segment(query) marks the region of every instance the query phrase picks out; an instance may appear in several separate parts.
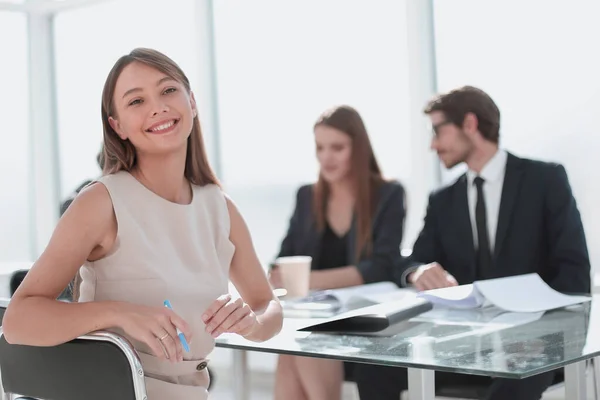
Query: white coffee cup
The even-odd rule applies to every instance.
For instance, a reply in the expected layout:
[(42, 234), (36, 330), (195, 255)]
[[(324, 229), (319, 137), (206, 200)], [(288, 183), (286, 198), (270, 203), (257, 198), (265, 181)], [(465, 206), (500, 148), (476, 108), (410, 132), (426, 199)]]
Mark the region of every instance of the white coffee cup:
[(280, 272), (283, 287), (287, 292), (286, 297), (291, 298), (295, 298), (307, 296), (309, 292), (309, 284), (311, 267), (312, 257), (308, 256), (293, 256), (289, 257), (281, 257), (275, 260), (275, 263)]

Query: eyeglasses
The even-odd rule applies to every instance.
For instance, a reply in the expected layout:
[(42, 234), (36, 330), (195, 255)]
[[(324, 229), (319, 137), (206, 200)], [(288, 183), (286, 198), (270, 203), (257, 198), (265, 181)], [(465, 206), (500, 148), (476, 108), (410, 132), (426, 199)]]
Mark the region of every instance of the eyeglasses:
[(435, 135), (438, 136), (439, 134), (439, 129), (444, 126), (452, 123), (453, 122), (445, 120), (434, 125), (432, 125), (432, 129)]

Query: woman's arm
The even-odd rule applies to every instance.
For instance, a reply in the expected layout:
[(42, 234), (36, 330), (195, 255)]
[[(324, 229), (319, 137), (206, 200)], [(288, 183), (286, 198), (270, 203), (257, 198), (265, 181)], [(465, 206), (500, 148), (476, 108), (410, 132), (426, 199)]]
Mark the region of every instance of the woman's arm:
[(3, 331), (6, 338), (10, 343), (45, 346), (60, 344), (92, 331), (115, 326), (116, 309), (114, 303), (93, 303), (71, 304), (55, 300), (73, 278), (80, 267), (92, 253), (100, 254), (107, 250), (105, 247), (110, 245), (110, 233), (116, 234), (116, 221), (108, 192), (103, 185), (96, 184), (84, 191), (76, 198), (58, 224), (47, 247), (28, 273), (11, 300), (3, 320)]
[(304, 205), (305, 197), (310, 194), (310, 186), (301, 186), (296, 193), (296, 200), (294, 210), (289, 222), (288, 229), (284, 238), (281, 244), (280, 250), (278, 254), (278, 257), (294, 256), (298, 250), (294, 248), (294, 244), (295, 238), (302, 222), (301, 211)]
[[(55, 300), (70, 282), (87, 259), (99, 259), (109, 252), (116, 240), (117, 224), (109, 194), (104, 185), (95, 184), (81, 192), (60, 220), (46, 249), (28, 273), (11, 300), (3, 320), (3, 333), (9, 343), (39, 346), (51, 346), (63, 343), (90, 332), (119, 326), (136, 339), (147, 343), (158, 357), (168, 357), (156, 339), (167, 332), (176, 337), (175, 324), (189, 337), (190, 333), (188, 325), (172, 312), (164, 307), (153, 308), (118, 302), (101, 302), (67, 303)], [(162, 342), (173, 361), (182, 354), (179, 342), (166, 340)]]
[(231, 223), (230, 239), (236, 248), (230, 268), (230, 277), (240, 294), (243, 301), (255, 316), (256, 324), (247, 332), (238, 332), (250, 340), (261, 341), (269, 339), (278, 333), (281, 329), (283, 318), (281, 305), (274, 295), (254, 248), (249, 230), (236, 205), (228, 198), (227, 203)]
[[(312, 196), (311, 185), (301, 186), (297, 191), (294, 211), (290, 219), (286, 234), (281, 244), (280, 250), (277, 257), (286, 257), (299, 255), (299, 250), (295, 244), (298, 239), (298, 235), (302, 235), (303, 212), (307, 207), (307, 202), (312, 201)], [(269, 282), (273, 288), (283, 288), (283, 283), (280, 272), (274, 262), (269, 271), (268, 278)]]

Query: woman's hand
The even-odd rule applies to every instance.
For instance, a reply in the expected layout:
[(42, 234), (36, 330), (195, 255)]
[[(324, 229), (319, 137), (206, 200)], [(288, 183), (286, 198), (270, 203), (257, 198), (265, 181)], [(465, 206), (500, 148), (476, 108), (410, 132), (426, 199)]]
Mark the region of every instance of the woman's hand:
[(255, 314), (250, 307), (240, 298), (233, 300), (231, 294), (226, 294), (221, 296), (211, 304), (201, 317), (206, 325), (206, 330), (214, 339), (226, 332), (238, 334), (242, 336), (246, 336), (252, 333), (259, 323)]
[(177, 327), (185, 336), (188, 342), (191, 342), (192, 333), (188, 324), (180, 317), (171, 310), (165, 307), (150, 307), (127, 303), (120, 303), (118, 320), (119, 322), (118, 326), (124, 330), (127, 334), (135, 339), (148, 345), (155, 355), (160, 358), (169, 360), (173, 363), (183, 360), (183, 348), (176, 331)]

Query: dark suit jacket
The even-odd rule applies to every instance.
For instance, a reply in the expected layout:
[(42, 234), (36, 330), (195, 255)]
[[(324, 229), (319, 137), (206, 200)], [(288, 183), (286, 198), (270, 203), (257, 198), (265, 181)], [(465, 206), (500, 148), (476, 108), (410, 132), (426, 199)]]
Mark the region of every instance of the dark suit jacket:
[[(365, 283), (393, 280), (393, 267), (400, 254), (400, 245), (402, 240), (405, 214), (405, 192), (403, 186), (396, 182), (384, 182), (379, 191), (379, 200), (372, 224), (372, 230), (373, 242), (371, 255), (367, 257), (364, 252), (358, 261), (356, 258), (356, 219), (353, 220), (347, 239), (347, 254), (351, 265), (355, 265), (361, 274)], [(313, 211), (313, 185), (308, 185), (300, 188), (297, 193), (295, 210), (291, 218), (288, 231), (282, 243), (279, 257), (301, 255), (311, 256), (313, 260), (313, 267), (319, 265), (322, 232), (318, 231)]]
[[(503, 186), (493, 258), (493, 277), (503, 277), (529, 273), (538, 273), (542, 279), (555, 289), (562, 292), (589, 293), (591, 289), (590, 264), (584, 231), (578, 209), (570, 187), (565, 169), (562, 165), (518, 158), (509, 152)], [(405, 276), (419, 264), (437, 262), (462, 284), (472, 283), (475, 278), (475, 252), (467, 196), (467, 179), (465, 174), (454, 183), (433, 193), (430, 197), (424, 227), (413, 248), (413, 252), (408, 262), (403, 262), (396, 275), (398, 284), (405, 284)]]

